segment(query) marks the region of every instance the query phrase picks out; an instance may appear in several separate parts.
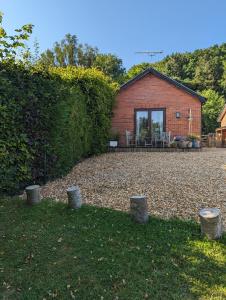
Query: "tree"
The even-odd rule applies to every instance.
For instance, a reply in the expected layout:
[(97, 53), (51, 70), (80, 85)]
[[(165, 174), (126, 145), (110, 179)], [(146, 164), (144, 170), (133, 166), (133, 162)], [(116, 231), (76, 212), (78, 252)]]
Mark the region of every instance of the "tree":
[(43, 53), (42, 53), (38, 62), (45, 66), (54, 66), (55, 64), (55, 59), (53, 51), (52, 51), (49, 49), (48, 49)]
[(201, 87), (205, 86), (205, 89), (214, 89), (218, 90), (218, 81), (219, 81), (221, 77), (223, 72), (222, 63), (220, 57), (218, 56), (211, 57), (211, 56), (207, 54), (199, 58), (196, 69), (194, 80), (199, 83)]
[(92, 47), (87, 44), (83, 45), (78, 43), (78, 39), (76, 35), (66, 34), (64, 38), (59, 42), (55, 42), (53, 49), (48, 49), (41, 54), (39, 61), (42, 65), (49, 66), (58, 66), (62, 67), (69, 66), (75, 66), (90, 67), (92, 66), (98, 52), (98, 50), (96, 47)]
[(100, 54), (97, 47), (93, 47), (87, 44), (78, 44), (78, 39), (76, 35), (66, 34), (64, 38), (60, 42), (56, 42), (52, 50), (48, 49), (42, 53), (38, 62), (39, 63), (45, 66), (58, 66), (62, 67), (71, 66), (77, 66), (87, 68), (96, 67), (94, 68), (101, 70), (105, 74), (109, 76), (114, 80), (120, 83), (123, 81), (123, 77), (125, 74), (125, 70), (123, 66), (122, 60), (116, 56), (112, 54)]
[(185, 67), (187, 63), (187, 59), (186, 55), (178, 53), (175, 53), (168, 57), (165, 68), (166, 70), (166, 74), (171, 77), (177, 78), (184, 79), (188, 76), (186, 76), (186, 71)]
[(128, 71), (126, 76), (126, 80), (130, 80), (131, 79), (148, 68), (152, 65), (151, 64), (146, 62), (145, 62), (138, 64), (131, 67)]
[(103, 72), (105, 75), (109, 76), (115, 81), (122, 83), (124, 78), (125, 72), (125, 67), (124, 69), (122, 60), (115, 55), (111, 54), (97, 54), (93, 64), (93, 67), (95, 67)]
[(84, 67), (88, 68), (92, 67), (97, 56), (99, 51), (97, 47), (92, 47), (87, 44), (83, 45), (84, 44), (79, 44), (78, 51), (78, 65)]
[(29, 38), (32, 33), (33, 26), (34, 25), (30, 24), (25, 25), (18, 29), (15, 29), (16, 34), (12, 35), (8, 35), (6, 31), (3, 27), (2, 25), (3, 19), (3, 14), (4, 13), (0, 12), (0, 60), (14, 59), (18, 56), (18, 52), (21, 48), (25, 48), (25, 44), (24, 42), (29, 39)]
[(202, 95), (207, 98), (206, 102), (203, 106), (202, 115), (203, 113), (203, 132), (206, 133), (211, 133), (215, 132), (215, 130), (219, 125), (217, 121), (218, 117), (224, 106), (225, 102), (224, 97), (220, 95), (215, 91), (210, 89), (209, 89), (202, 92)]
[(226, 98), (226, 61), (224, 61), (223, 64), (223, 73), (221, 81), (221, 86), (223, 90), (224, 95)]

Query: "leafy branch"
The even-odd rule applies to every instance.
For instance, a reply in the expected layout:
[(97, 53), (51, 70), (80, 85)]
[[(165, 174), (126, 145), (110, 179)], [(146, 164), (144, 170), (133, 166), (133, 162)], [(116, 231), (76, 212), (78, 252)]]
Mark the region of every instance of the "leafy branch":
[(27, 41), (32, 33), (33, 29), (33, 25), (31, 24), (27, 24), (18, 29), (15, 29), (16, 34), (12, 35), (8, 35), (2, 24), (3, 22), (3, 14), (4, 13), (0, 12), (0, 60), (13, 59), (15, 59), (17, 55), (17, 50), (21, 48), (25, 48), (25, 41)]

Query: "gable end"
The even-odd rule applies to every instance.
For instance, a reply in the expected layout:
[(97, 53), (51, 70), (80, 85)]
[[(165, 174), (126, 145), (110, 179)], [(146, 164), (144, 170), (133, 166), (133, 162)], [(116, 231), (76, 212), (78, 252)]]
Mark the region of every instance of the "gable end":
[(222, 111), (219, 116), (217, 121), (220, 122), (221, 122), (224, 117), (226, 114), (226, 103)]
[(206, 100), (206, 98), (200, 95), (191, 89), (187, 87), (179, 82), (163, 74), (152, 68), (149, 68), (147, 69), (128, 81), (120, 87), (120, 90), (126, 89), (128, 87), (138, 80), (142, 79), (144, 77), (149, 74), (152, 74), (156, 76), (161, 79), (162, 79), (179, 88), (183, 90), (193, 96), (199, 99), (201, 103), (204, 103)]

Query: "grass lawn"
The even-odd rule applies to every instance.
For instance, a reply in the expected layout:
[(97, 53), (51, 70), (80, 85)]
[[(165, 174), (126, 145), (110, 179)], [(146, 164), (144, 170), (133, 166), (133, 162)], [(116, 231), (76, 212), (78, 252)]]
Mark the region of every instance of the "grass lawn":
[(84, 206), (78, 211), (69, 210), (65, 204), (46, 200), (36, 207), (27, 207), (20, 199), (8, 200), (0, 200), (0, 233), (1, 237), (0, 252), (0, 299), (90, 299), (134, 299), (226, 299), (226, 235), (219, 241), (208, 241), (200, 237), (199, 225), (193, 222), (187, 222), (179, 220), (164, 220), (152, 217), (147, 225), (134, 224), (126, 213), (107, 209), (88, 206)]

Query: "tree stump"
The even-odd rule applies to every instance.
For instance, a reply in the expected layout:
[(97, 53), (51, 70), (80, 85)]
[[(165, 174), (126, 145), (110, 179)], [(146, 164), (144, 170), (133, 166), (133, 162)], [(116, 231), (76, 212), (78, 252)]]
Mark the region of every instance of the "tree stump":
[(148, 213), (148, 209), (147, 200), (146, 196), (133, 196), (131, 197), (130, 198), (130, 213), (133, 220), (138, 223), (147, 223), (149, 218)]
[(201, 224), (201, 230), (202, 234), (207, 236), (210, 239), (217, 239), (221, 237), (223, 229), (222, 220), (220, 209), (214, 208), (204, 208), (206, 209), (201, 209), (199, 213), (199, 216)]
[(27, 204), (32, 205), (39, 203), (41, 201), (40, 190), (40, 186), (38, 185), (33, 185), (29, 186), (25, 188), (26, 196), (26, 200)]
[(79, 187), (75, 186), (74, 186), (67, 188), (68, 204), (69, 208), (75, 209), (79, 209), (81, 207), (82, 203), (81, 195)]

